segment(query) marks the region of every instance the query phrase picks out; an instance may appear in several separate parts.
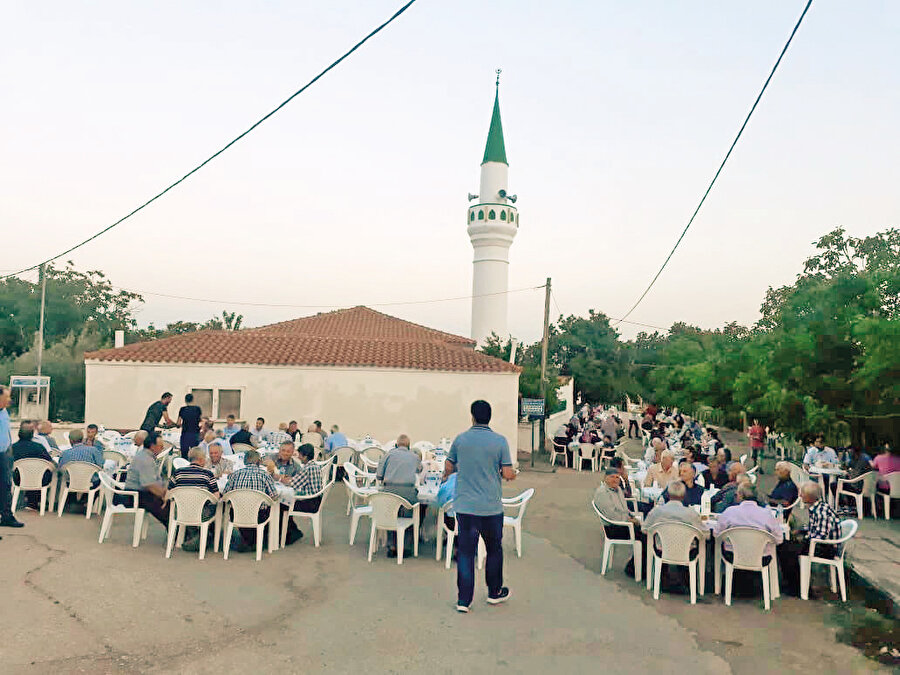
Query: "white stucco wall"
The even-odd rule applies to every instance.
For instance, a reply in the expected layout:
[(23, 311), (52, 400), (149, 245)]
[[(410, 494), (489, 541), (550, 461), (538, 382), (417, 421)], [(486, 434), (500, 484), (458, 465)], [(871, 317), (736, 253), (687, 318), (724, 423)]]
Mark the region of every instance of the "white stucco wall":
[(336, 422), (349, 437), (357, 438), (369, 433), (381, 442), (406, 432), (413, 440), (439, 441), (441, 437), (453, 437), (470, 425), (469, 405), (474, 399), (485, 399), (491, 403), (493, 410), (492, 428), (505, 436), (514, 450), (517, 444), (517, 409), (518, 373), (464, 373), (368, 368), (327, 368), (239, 365), (177, 364), (145, 364), (86, 361), (86, 401), (85, 420), (114, 428), (138, 428), (148, 406), (166, 390), (176, 395), (169, 412), (174, 418), (185, 394), (192, 388), (242, 389), (241, 416), (249, 421), (264, 416), (267, 429), (276, 429), (279, 422), (296, 419), (304, 430), (313, 420), (320, 419), (327, 428)]

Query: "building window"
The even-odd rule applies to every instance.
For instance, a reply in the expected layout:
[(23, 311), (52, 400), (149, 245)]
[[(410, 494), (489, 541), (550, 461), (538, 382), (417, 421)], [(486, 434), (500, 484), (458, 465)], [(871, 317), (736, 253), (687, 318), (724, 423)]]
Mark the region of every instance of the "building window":
[(473, 211), (471, 212), (470, 213), (470, 222), (473, 222), (475, 218), (475, 212)]
[(195, 396), (193, 403), (201, 408), (202, 414), (213, 419), (224, 420), (229, 414), (233, 414), (237, 419), (241, 419), (241, 407), (242, 391), (238, 389), (191, 388), (190, 392)]
[(240, 411), (241, 405), (241, 391), (236, 389), (220, 389), (218, 392), (218, 403), (217, 407), (218, 413), (218, 419), (225, 419), (229, 414), (234, 415), (236, 419), (241, 419)]
[(506, 211), (501, 211), (500, 216), (500, 218), (502, 221), (506, 221), (507, 213)]
[(516, 224), (518, 227), (519, 223), (519, 217), (517, 214), (516, 219)]
[(478, 214), (478, 219), (480, 220), (484, 220), (484, 211), (482, 210), (480, 210)]
[(194, 397), (193, 404), (199, 406), (204, 416), (212, 416), (213, 406), (213, 389), (198, 388), (194, 388), (190, 390)]
[(488, 219), (491, 220), (495, 220), (496, 218), (496, 214), (494, 210), (490, 210), (488, 214)]

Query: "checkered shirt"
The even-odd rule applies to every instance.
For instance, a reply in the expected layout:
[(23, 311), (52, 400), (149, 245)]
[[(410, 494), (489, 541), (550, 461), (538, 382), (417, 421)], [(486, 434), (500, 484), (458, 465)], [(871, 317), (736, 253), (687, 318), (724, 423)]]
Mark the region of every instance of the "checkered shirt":
[(836, 513), (832, 507), (822, 500), (818, 500), (809, 510), (809, 539), (832, 540), (840, 539), (841, 534), (840, 523)]
[(274, 499), (278, 500), (278, 492), (274, 481), (270, 475), (262, 468), (258, 465), (250, 464), (238, 470), (230, 475), (227, 481), (223, 494), (239, 489), (250, 489), (263, 492)]
[(311, 495), (320, 491), (323, 486), (321, 467), (311, 462), (305, 464), (297, 467), (297, 473), (291, 477), (290, 485), (298, 495), (303, 496)]

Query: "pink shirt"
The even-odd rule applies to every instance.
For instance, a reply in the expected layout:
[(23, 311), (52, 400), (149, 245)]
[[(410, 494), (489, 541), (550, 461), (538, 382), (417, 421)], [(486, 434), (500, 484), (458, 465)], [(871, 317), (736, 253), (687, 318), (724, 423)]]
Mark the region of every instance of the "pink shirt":
[[(894, 472), (900, 471), (900, 456), (894, 455), (890, 453), (882, 453), (873, 459), (873, 465), (882, 477)], [(879, 481), (879, 486), (885, 486), (888, 484), (884, 481)]]

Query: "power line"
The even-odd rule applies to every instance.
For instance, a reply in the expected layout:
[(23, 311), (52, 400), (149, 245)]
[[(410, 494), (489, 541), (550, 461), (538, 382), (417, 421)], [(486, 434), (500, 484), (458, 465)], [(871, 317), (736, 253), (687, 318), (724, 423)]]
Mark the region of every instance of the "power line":
[(724, 158), (688, 222), (666, 259), (647, 287), (638, 299), (619, 322), (623, 322), (640, 304), (649, 292), (667, 265), (686, 234), (717, 180), (768, 86), (773, 77), (813, 1), (809, 0), (806, 5), (765, 82)]
[(195, 302), (202, 302), (223, 305), (228, 305), (273, 308), (306, 309), (324, 309), (345, 306), (353, 306), (361, 304), (370, 307), (382, 307), (406, 305), (428, 304), (461, 300), (469, 300), (474, 298), (501, 295), (543, 289), (544, 285), (532, 287), (527, 287), (492, 293), (413, 301), (399, 301), (379, 303), (356, 303), (349, 305), (337, 303), (327, 304), (298, 304), (266, 303), (199, 298), (133, 290), (122, 287), (112, 286), (116, 290), (145, 295)]
[(77, 244), (42, 262), (10, 274), (0, 275), (0, 280), (32, 270), (56, 260), (70, 253), (96, 239), (119, 225), (164, 195), (194, 174), (246, 136), (278, 112), (294, 99), (301, 94), (352, 54), (370, 39), (390, 24), (408, 9), (417, 0), (409, 0), (388, 19), (373, 30), (340, 57), (323, 70), (305, 85), (292, 94), (275, 108), (256, 122), (246, 130), (176, 181), (120, 219)]

